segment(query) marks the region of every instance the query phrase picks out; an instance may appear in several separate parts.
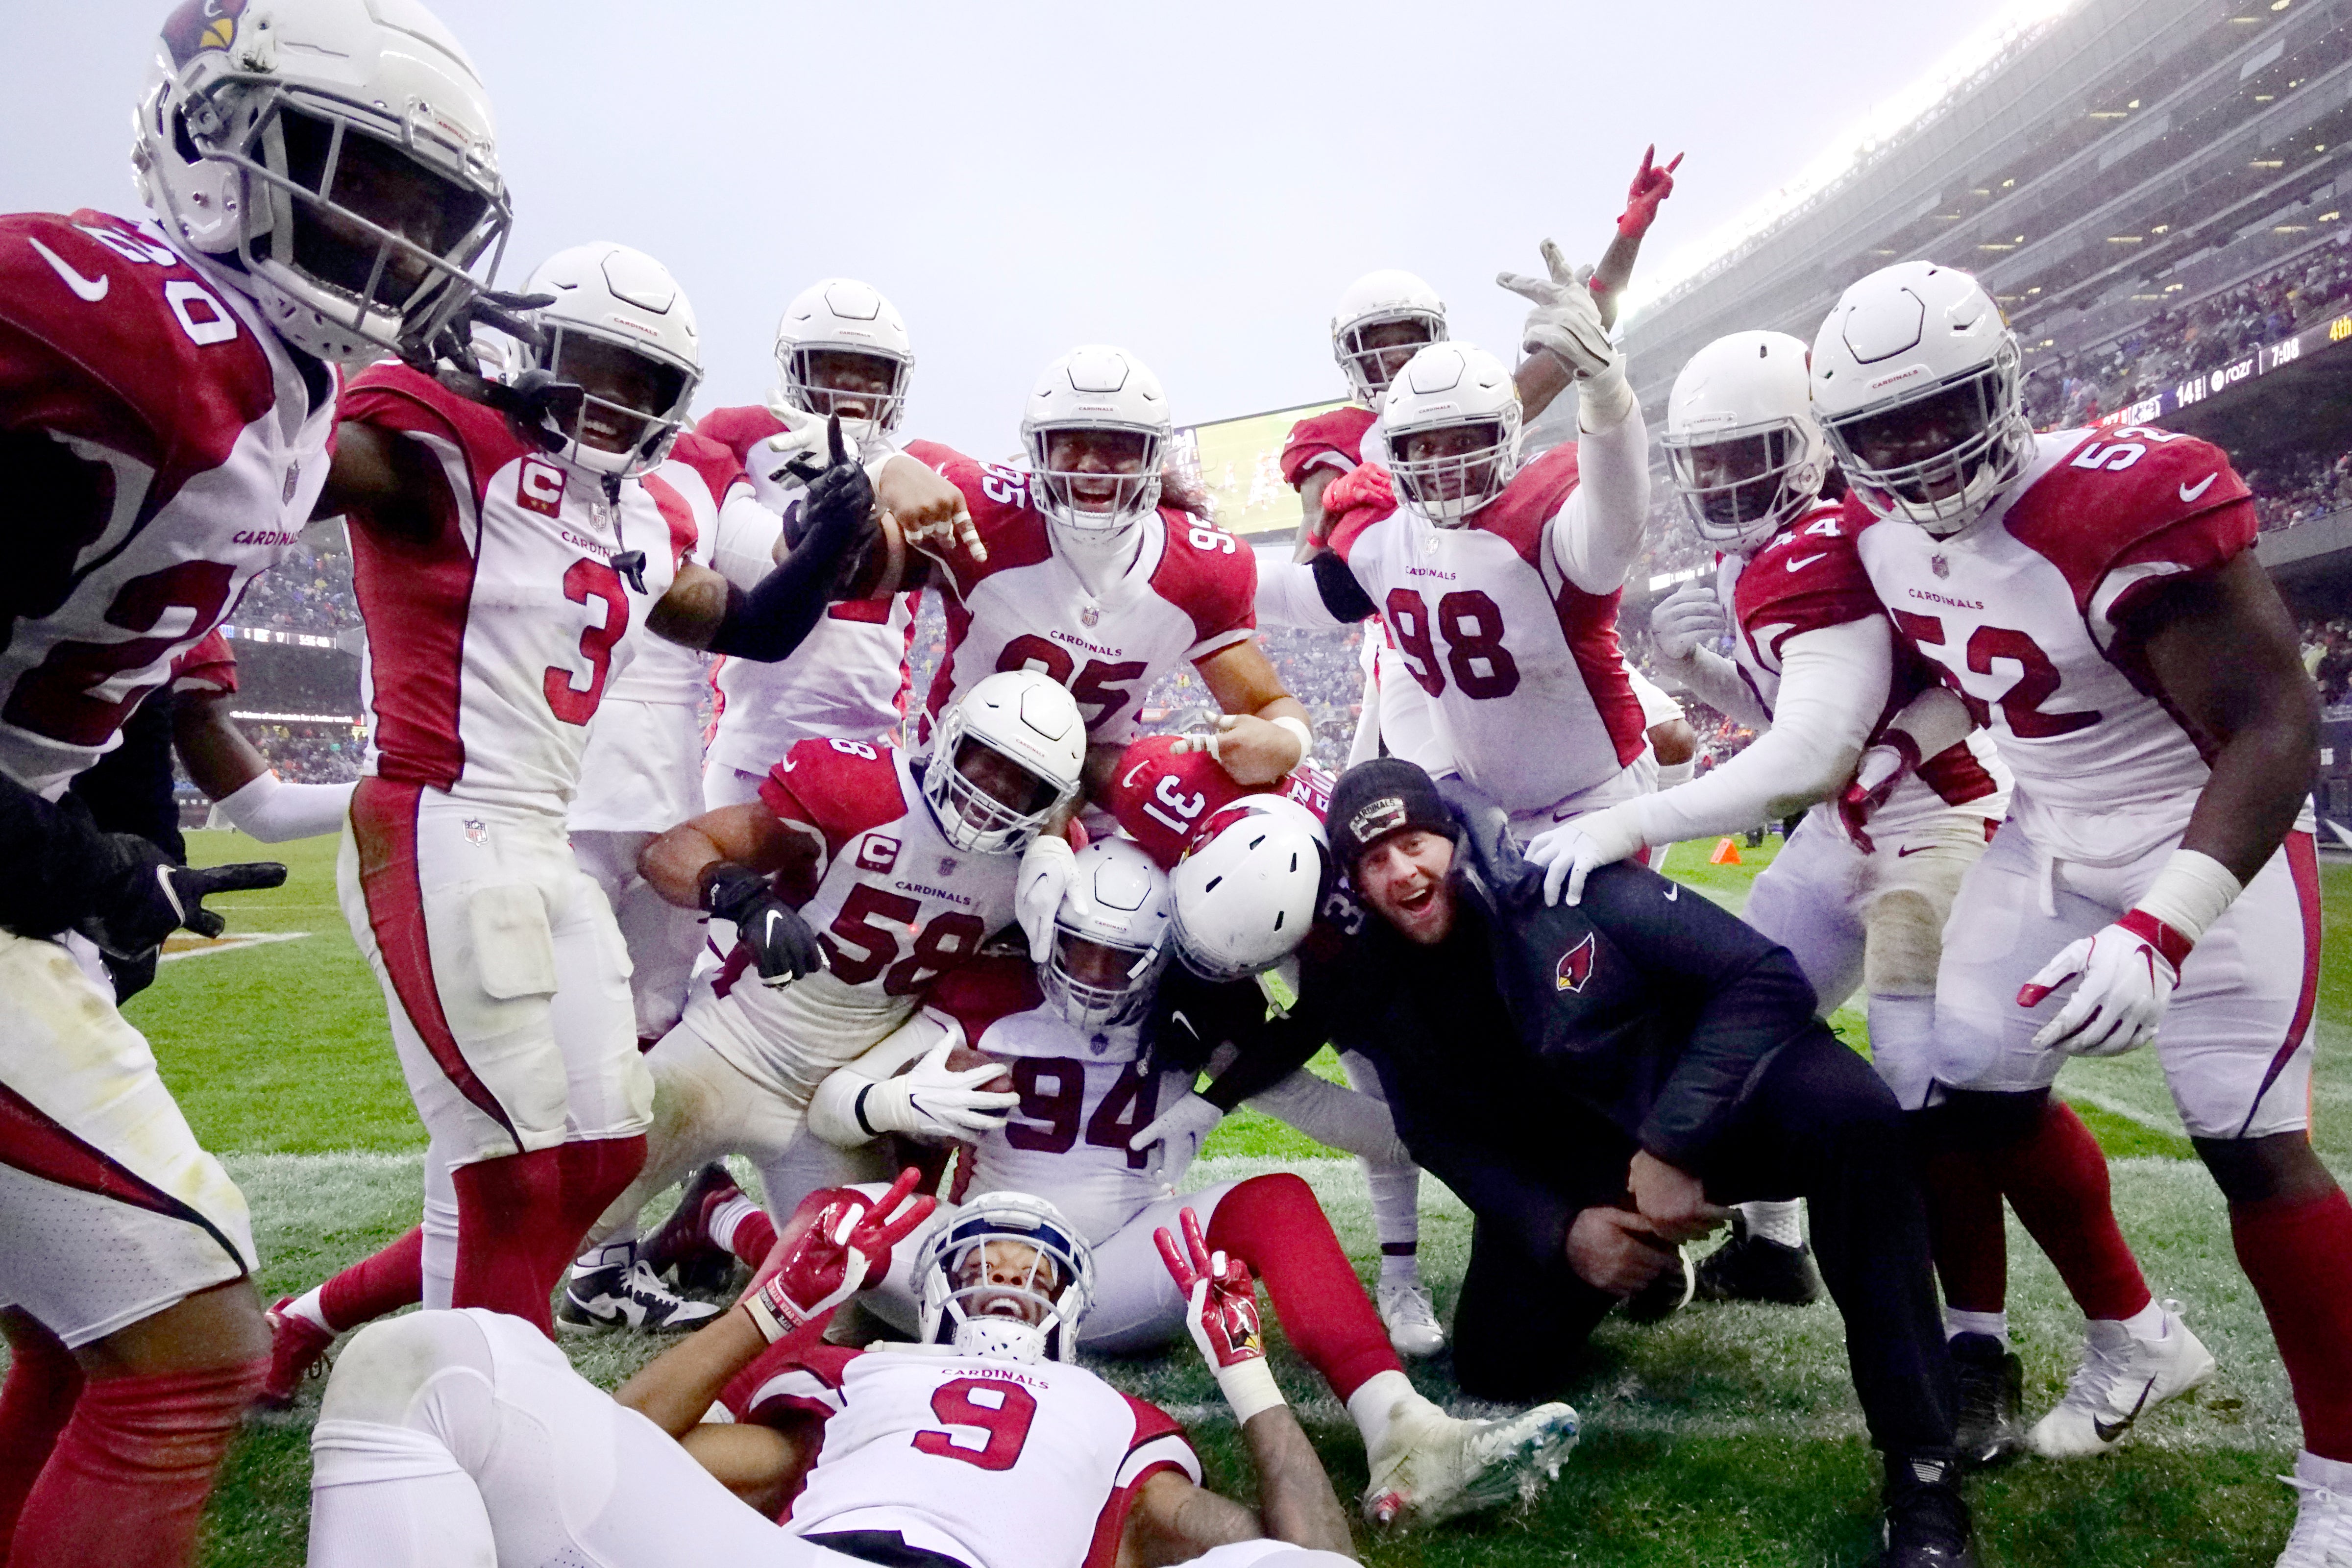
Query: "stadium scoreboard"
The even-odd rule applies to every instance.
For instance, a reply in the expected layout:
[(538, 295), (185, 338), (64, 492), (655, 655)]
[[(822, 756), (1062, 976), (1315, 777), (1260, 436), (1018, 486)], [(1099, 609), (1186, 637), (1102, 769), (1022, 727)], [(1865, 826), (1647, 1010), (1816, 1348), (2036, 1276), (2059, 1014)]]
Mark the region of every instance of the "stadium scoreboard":
[(1274, 535), (1296, 531), (1303, 519), (1297, 493), (1283, 480), (1278, 458), (1290, 430), (1297, 422), (1345, 405), (1345, 400), (1333, 400), (1177, 428), (1171, 456), (1181, 470), (1202, 483), (1213, 501), (1217, 523), (1228, 531), (1242, 536)]

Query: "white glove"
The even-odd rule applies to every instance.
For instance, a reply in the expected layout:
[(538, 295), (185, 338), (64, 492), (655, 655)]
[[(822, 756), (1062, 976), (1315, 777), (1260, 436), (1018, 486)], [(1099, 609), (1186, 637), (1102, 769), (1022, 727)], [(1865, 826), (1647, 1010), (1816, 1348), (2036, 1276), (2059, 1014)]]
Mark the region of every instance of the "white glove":
[(1524, 353), (1550, 352), (1581, 382), (1616, 367), (1619, 359), (1588, 285), (1592, 270), (1589, 266), (1570, 268), (1556, 243), (1547, 238), (1540, 250), (1549, 275), (1548, 280), (1508, 272), (1498, 274), (1497, 284), (1534, 303), (1522, 328)]
[(2189, 939), (2142, 910), (2134, 909), (2090, 937), (2072, 942), (2021, 987), (2016, 999), (2020, 1006), (2035, 1007), (2072, 977), (2081, 977), (2073, 999), (2032, 1038), (2036, 1048), (2053, 1048), (2076, 1056), (2110, 1057), (2124, 1054), (2152, 1041), (2179, 979), (2179, 964), (2189, 950)]
[(1699, 646), (1713, 647), (1728, 632), (1729, 623), (1713, 584), (1701, 578), (1682, 584), (1652, 609), (1649, 626), (1660, 658), (1678, 664), (1686, 661)]
[(1021, 1098), (1015, 1091), (987, 1089), (980, 1087), (1004, 1076), (1004, 1069), (994, 1061), (958, 1072), (946, 1065), (958, 1038), (952, 1034), (942, 1039), (906, 1073), (877, 1081), (859, 1092), (853, 1110), (857, 1120), (875, 1133), (892, 1132), (950, 1140), (974, 1141), (1000, 1129)]
[(1050, 834), (1038, 834), (1024, 851), (1017, 873), (1013, 903), (1014, 920), (1026, 937), (1032, 960), (1042, 964), (1049, 961), (1058, 907), (1074, 872), (1074, 849), (1065, 838)]
[(1533, 838), (1523, 856), (1528, 863), (1545, 868), (1544, 892), (1547, 904), (1559, 904), (1565, 889), (1565, 901), (1571, 906), (1580, 903), (1584, 882), (1591, 870), (1623, 860), (1645, 847), (1645, 839), (1632, 810), (1622, 804), (1556, 826)]
[(1192, 1162), (1210, 1131), (1223, 1119), (1224, 1112), (1198, 1094), (1187, 1091), (1180, 1100), (1130, 1137), (1128, 1147), (1133, 1151), (1152, 1150), (1151, 1161), (1146, 1168), (1148, 1179), (1171, 1192)]
[[(747, 455), (747, 468), (755, 468), (769, 483), (786, 489), (805, 484), (828, 465), (827, 421), (785, 401), (781, 392), (772, 393), (766, 405), (770, 413), (785, 426), (785, 430), (754, 444)], [(797, 471), (792, 468), (797, 461), (803, 466)]]

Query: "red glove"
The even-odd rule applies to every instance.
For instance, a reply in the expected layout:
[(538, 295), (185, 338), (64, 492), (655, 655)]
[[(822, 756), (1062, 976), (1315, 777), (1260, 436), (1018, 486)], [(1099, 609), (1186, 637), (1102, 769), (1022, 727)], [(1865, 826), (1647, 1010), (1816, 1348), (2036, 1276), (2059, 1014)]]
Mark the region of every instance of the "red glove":
[(1363, 463), (1326, 486), (1321, 500), (1327, 538), (1336, 548), (1344, 532), (1358, 532), (1394, 512), (1397, 503), (1389, 470), (1378, 463)]
[(1880, 741), (1864, 751), (1853, 776), (1837, 799), (1837, 809), (1841, 824), (1856, 847), (1864, 855), (1874, 852), (1874, 845), (1864, 826), (1905, 778), (1916, 771), (1921, 760), (1916, 742), (1904, 730), (1887, 730)]
[(1661, 168), (1654, 166), (1654, 143), (1646, 149), (1643, 162), (1630, 186), (1627, 208), (1617, 220), (1618, 232), (1622, 237), (1638, 239), (1645, 234), (1654, 221), (1659, 205), (1671, 195), (1674, 188), (1673, 174), (1685, 154), (1677, 153), (1672, 162)]
[(1155, 1241), (1166, 1267), (1188, 1302), (1187, 1324), (1240, 1423), (1285, 1401), (1265, 1363), (1254, 1277), (1245, 1262), (1223, 1252), (1210, 1253), (1197, 1213), (1188, 1206), (1178, 1215), (1185, 1243), (1181, 1250), (1174, 1237), (1164, 1227), (1155, 1231)]
[(912, 1193), (923, 1173), (919, 1167), (908, 1167), (877, 1202), (845, 1189), (797, 1237), (780, 1238), (757, 1272), (740, 1302), (770, 1343), (822, 1318), (869, 1281), (879, 1280), (888, 1270), (892, 1247), (932, 1213), (937, 1200)]

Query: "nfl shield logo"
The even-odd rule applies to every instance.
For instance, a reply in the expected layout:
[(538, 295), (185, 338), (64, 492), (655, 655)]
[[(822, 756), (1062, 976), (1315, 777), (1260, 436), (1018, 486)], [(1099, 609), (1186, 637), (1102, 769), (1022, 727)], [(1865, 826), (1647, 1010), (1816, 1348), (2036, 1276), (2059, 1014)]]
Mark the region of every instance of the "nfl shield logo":
[(281, 505), (291, 504), (299, 484), (301, 466), (297, 462), (289, 465), (284, 479), (281, 499)]
[(465, 837), (469, 843), (478, 847), (488, 845), (489, 837), (484, 820), (468, 818), (464, 821)]
[(958, 869), (961, 863), (958, 858), (950, 856), (941, 856), (939, 861), (939, 874), (943, 877), (952, 877)]
[(1095, 627), (1100, 620), (1100, 612), (1098, 607), (1091, 604), (1083, 607), (1080, 614), (1082, 624), (1090, 628)]
[(1937, 553), (1931, 557), (1930, 564), (1932, 572), (1939, 579), (1948, 578), (1950, 571), (1948, 561), (1942, 553)]

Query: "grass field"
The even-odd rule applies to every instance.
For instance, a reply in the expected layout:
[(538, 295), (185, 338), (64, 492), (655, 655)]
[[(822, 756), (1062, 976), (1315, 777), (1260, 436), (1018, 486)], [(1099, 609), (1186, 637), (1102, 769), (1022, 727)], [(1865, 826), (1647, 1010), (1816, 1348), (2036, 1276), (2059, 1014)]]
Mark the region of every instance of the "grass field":
[[(1840, 1564), (1870, 1562), (1875, 1548), (1874, 1468), (1845, 1378), (1836, 1315), (1822, 1306), (1801, 1310), (1698, 1306), (1657, 1327), (1604, 1326), (1590, 1369), (1567, 1394), (1585, 1416), (1585, 1438), (1557, 1485), (1527, 1513), (1391, 1542), (1360, 1541), (1368, 1562), (1417, 1568), (1477, 1563)], [(331, 839), (267, 850), (226, 834), (198, 833), (191, 847), (204, 862), (277, 855), (293, 868), (286, 888), (222, 901), (236, 931), (291, 938), (174, 960), (128, 1013), (152, 1038), (165, 1075), (206, 1145), (222, 1152), (252, 1202), (267, 1296), (310, 1285), (415, 1222), (422, 1140), (392, 1058), (376, 986), (350, 941), (333, 895)], [(2116, 1206), (2158, 1294), (2179, 1298), (2223, 1368), (2198, 1402), (2158, 1412), (2118, 1455), (2071, 1466), (2026, 1461), (1972, 1483), (1987, 1565), (2268, 1564), (2293, 1520), (2292, 1492), (2275, 1480), (2296, 1447), (2293, 1410), (2252, 1296), (2234, 1263), (2220, 1202), (2181, 1134), (2152, 1054), (2071, 1065), (2062, 1084), (2115, 1159)], [(294, 1565), (302, 1560), (313, 1387), (289, 1414), (257, 1419), (234, 1455), (212, 1511), (208, 1564)], [(1368, 1280), (1375, 1264), (1368, 1202), (1355, 1167), (1278, 1124), (1245, 1112), (1220, 1128), (1192, 1180), (1198, 1184), (1281, 1166), (1307, 1175)], [(2344, 934), (2352, 913), (2352, 865), (2325, 869), (2330, 932), (2321, 993), (2317, 1140), (2338, 1173), (2352, 1172), (2352, 963)], [(2011, 1308), (2032, 1407), (2054, 1401), (2074, 1362), (2081, 1327), (2048, 1265), (2012, 1226)], [(1108, 1363), (1106, 1375), (1186, 1420), (1214, 1485), (1246, 1496), (1246, 1460), (1212, 1382), (1189, 1352), (1164, 1363)], [(1344, 1413), (1277, 1336), (1276, 1367), (1343, 1493), (1363, 1486), (1364, 1460)], [(1466, 1213), (1433, 1181), (1423, 1191), (1423, 1258), (1447, 1315), (1469, 1239)], [(1736, 907), (1777, 840), (1737, 868), (1706, 866), (1703, 845), (1676, 848), (1668, 871)], [(599, 1341), (572, 1350), (584, 1373), (609, 1385), (635, 1367), (649, 1347)], [(1416, 1382), (1441, 1401), (1452, 1394), (1444, 1359), (1414, 1368)], [(1864, 1044), (1858, 1015), (1835, 1020), (1850, 1041)]]

